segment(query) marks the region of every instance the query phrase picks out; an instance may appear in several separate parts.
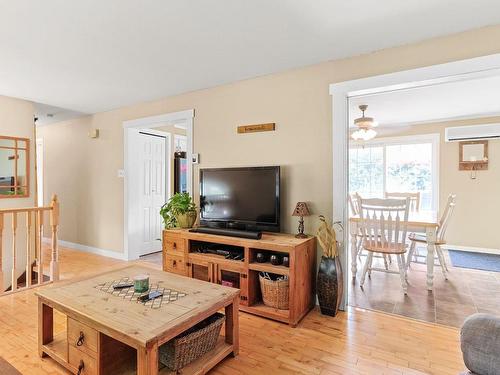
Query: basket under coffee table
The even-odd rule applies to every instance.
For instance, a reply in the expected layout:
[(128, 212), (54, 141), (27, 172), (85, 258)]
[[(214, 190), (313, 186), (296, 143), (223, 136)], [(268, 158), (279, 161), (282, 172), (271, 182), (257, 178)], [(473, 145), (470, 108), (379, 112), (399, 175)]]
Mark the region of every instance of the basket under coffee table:
[[(47, 355), (75, 374), (90, 375), (136, 374), (140, 375), (167, 374), (176, 373), (159, 365), (159, 347), (219, 311), (225, 308), (225, 333), (218, 338), (215, 348), (181, 369), (182, 374), (204, 374), (230, 354), (237, 355), (239, 348), (239, 331), (238, 314), (239, 290), (160, 271), (143, 265), (132, 265), (88, 278), (41, 289), (37, 292), (39, 311), (38, 346), (41, 357)], [(164, 291), (164, 299), (144, 305), (133, 296), (133, 292), (114, 291), (108, 286), (139, 274), (149, 274), (151, 288)], [(54, 309), (66, 316), (67, 329), (59, 334), (54, 334)]]

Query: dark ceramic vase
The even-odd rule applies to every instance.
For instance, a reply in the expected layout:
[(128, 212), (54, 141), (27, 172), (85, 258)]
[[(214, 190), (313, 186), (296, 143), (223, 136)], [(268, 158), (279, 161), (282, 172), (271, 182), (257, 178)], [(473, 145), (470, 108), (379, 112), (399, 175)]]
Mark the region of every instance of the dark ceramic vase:
[(341, 301), (343, 296), (343, 278), (341, 265), (338, 257), (332, 258), (323, 256), (320, 263), (317, 280), (317, 290), (319, 303), (321, 312), (323, 315), (336, 316)]
[(287, 256), (283, 256), (283, 266), (288, 267), (289, 267), (289, 257)]
[(270, 258), (270, 261), (272, 265), (280, 265), (282, 262), (281, 256), (273, 254)]
[(267, 261), (267, 256), (263, 253), (260, 252), (256, 254), (256, 261), (259, 263), (263, 263)]

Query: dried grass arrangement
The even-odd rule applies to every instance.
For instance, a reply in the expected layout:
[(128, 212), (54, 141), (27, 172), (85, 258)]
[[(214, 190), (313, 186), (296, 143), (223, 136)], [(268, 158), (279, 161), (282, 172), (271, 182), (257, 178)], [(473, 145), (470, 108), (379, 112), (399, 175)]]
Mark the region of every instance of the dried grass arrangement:
[(326, 218), (322, 215), (320, 215), (319, 218), (321, 222), (319, 229), (318, 227), (317, 235), (318, 241), (323, 251), (324, 256), (331, 258), (334, 258), (338, 256), (338, 245), (335, 231), (331, 225), (327, 222)]

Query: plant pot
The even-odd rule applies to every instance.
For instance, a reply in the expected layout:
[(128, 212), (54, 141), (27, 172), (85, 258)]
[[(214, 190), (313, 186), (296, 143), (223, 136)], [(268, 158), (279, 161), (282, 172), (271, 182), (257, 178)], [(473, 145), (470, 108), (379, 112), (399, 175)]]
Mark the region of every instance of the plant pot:
[(338, 257), (333, 258), (322, 256), (320, 264), (317, 279), (317, 291), (321, 314), (331, 316), (336, 316), (340, 304), (343, 296), (343, 277), (341, 265)]
[(192, 211), (184, 214), (180, 214), (176, 216), (177, 227), (182, 228), (192, 228), (196, 220), (197, 216), (197, 215), (196, 211)]

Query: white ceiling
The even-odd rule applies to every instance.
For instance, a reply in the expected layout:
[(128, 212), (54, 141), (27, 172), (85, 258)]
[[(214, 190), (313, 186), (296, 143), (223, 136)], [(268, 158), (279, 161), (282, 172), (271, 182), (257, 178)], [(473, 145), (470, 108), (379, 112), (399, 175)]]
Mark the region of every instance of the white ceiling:
[(87, 114), (62, 108), (52, 106), (38, 103), (34, 103), (35, 111), (35, 117), (37, 118), (36, 125), (41, 126), (59, 122), (84, 116)]
[(500, 23), (500, 2), (496, 0), (387, 0), (379, 1), (357, 0), (145, 0), (76, 0), (0, 0), (0, 94), (27, 99), (80, 112), (92, 113), (190, 91), (333, 59), (345, 57), (492, 24)]
[[(365, 104), (369, 106), (364, 115), (376, 118), (380, 126), (393, 126), (458, 119), (500, 115), (500, 76), (456, 82), (399, 91), (396, 91), (374, 95), (354, 98), (350, 99), (350, 118), (354, 119), (361, 116), (359, 104)], [(350, 127), (354, 126), (351, 121)]]

